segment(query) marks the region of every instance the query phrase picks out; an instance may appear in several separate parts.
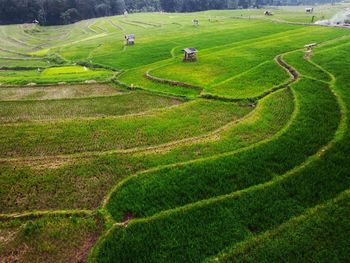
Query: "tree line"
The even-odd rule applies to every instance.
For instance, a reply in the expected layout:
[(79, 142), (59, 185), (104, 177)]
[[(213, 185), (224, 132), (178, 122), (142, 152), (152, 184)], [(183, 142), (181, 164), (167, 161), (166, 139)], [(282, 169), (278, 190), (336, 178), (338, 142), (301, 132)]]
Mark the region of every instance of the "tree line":
[[(129, 12), (154, 12), (158, 11), (173, 12), (187, 12), (200, 11), (214, 9), (232, 9), (254, 7), (259, 7), (266, 5), (299, 4), (303, 1), (303, 3), (311, 3), (316, 0), (0, 0), (0, 24), (30, 23), (37, 19), (43, 25), (53, 25), (73, 23), (84, 19), (121, 14), (126, 10)], [(317, 0), (319, 4), (330, 0)]]

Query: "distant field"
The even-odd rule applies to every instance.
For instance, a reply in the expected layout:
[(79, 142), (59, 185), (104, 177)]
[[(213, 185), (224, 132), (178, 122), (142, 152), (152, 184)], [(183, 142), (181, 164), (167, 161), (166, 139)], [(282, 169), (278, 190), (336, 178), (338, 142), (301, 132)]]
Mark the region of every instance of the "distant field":
[[(350, 56), (350, 28), (311, 26), (311, 20), (329, 19), (338, 12), (350, 7), (349, 2), (316, 6), (313, 14), (305, 13), (305, 6), (238, 10), (209, 11), (196, 13), (141, 13), (88, 20), (65, 26), (40, 27), (32, 24), (0, 26), (0, 261), (13, 262), (279, 262), (348, 262), (350, 258), (349, 240), (350, 138)], [(191, 47), (198, 49), (197, 61), (184, 63), (182, 49)], [(125, 46), (124, 34), (136, 34), (135, 46)], [(318, 43), (309, 53), (303, 46)], [(274, 16), (264, 16), (265, 9), (272, 11)], [(192, 19), (199, 19), (199, 26), (193, 25)]]
[(112, 72), (104, 70), (90, 70), (85, 67), (75, 66), (68, 66), (64, 67), (56, 67), (43, 70), (25, 70), (21, 71), (11, 70), (0, 71), (0, 83), (3, 85), (23, 85), (50, 84), (63, 83), (67, 82), (69, 83), (89, 81), (98, 81), (102, 82), (107, 81), (113, 76)]

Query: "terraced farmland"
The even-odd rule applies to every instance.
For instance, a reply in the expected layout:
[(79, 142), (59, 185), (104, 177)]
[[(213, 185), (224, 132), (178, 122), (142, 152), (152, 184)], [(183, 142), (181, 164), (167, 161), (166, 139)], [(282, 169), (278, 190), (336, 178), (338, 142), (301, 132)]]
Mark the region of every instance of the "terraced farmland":
[[(154, 13), (93, 19), (66, 26), (42, 27), (31, 25), (0, 26), (0, 235), (0, 262), (308, 262), (348, 262), (350, 258), (350, 197), (350, 110), (350, 32), (349, 28), (310, 26), (311, 14), (305, 14), (304, 8), (283, 7), (274, 11), (276, 16), (266, 18), (259, 10), (213, 11), (183, 14)], [(333, 6), (320, 6), (313, 15), (317, 18), (328, 17), (350, 4)], [(193, 47), (198, 49), (198, 62), (182, 63), (182, 48)], [(124, 34), (136, 34), (135, 46), (125, 46)], [(309, 54), (303, 46), (310, 43), (318, 43)], [(200, 26), (191, 25), (194, 18), (200, 19)]]

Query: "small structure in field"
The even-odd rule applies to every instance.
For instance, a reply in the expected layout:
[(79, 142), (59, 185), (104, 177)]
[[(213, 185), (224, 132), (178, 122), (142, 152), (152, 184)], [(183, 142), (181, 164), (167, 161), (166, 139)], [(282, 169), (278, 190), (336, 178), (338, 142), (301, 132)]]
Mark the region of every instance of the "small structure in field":
[(34, 19), (32, 23), (38, 25), (41, 23), (36, 19)]
[(315, 47), (317, 46), (317, 43), (310, 43), (312, 44), (308, 44), (304, 46), (308, 51), (310, 51)]
[(193, 48), (185, 48), (183, 51), (185, 56), (183, 60), (183, 62), (192, 62), (197, 61), (197, 51), (198, 53), (197, 49)]
[(266, 10), (264, 13), (265, 16), (273, 16), (273, 13), (270, 11)]
[(125, 36), (126, 44), (129, 45), (134, 45), (135, 43), (135, 35), (133, 34), (129, 34), (131, 35), (127, 35)]
[(192, 22), (194, 26), (198, 26), (199, 24), (199, 20), (197, 19), (193, 19)]
[(314, 8), (310, 7), (306, 7), (308, 8), (305, 8), (305, 12), (308, 13), (313, 13), (314, 12)]

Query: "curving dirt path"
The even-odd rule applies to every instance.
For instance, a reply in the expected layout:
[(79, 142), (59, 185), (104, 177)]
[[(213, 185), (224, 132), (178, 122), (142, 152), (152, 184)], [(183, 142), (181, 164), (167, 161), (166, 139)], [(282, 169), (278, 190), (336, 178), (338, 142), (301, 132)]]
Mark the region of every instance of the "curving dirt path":
[(285, 54), (279, 55), (275, 58), (275, 61), (290, 74), (291, 77), (291, 81), (288, 83), (290, 84), (297, 81), (300, 75), (295, 68), (294, 68), (288, 64), (283, 60), (283, 55), (287, 54), (286, 52)]

